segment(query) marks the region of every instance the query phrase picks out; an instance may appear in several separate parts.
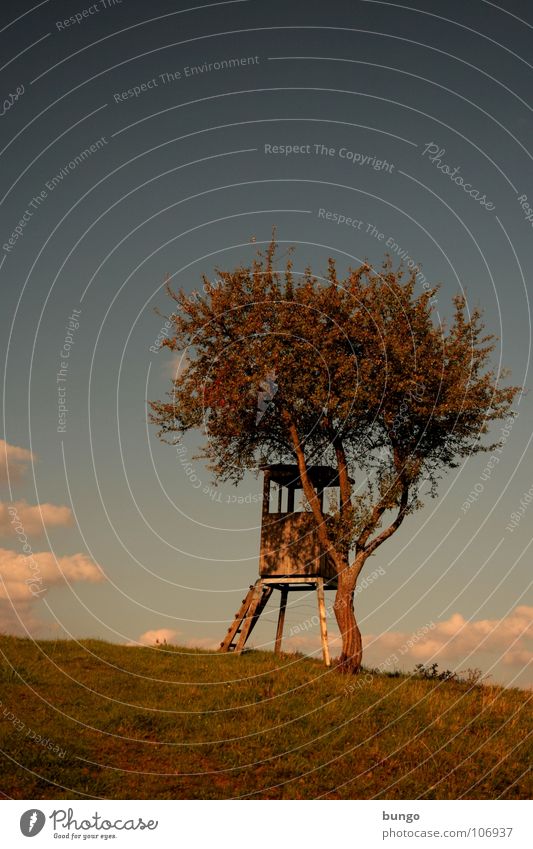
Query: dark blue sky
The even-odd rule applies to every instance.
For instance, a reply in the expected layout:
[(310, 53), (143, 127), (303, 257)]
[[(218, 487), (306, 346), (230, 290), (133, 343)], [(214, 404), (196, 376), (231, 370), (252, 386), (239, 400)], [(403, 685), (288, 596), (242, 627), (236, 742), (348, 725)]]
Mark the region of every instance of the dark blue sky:
[[(342, 269), (365, 258), (378, 264), (386, 250), (419, 262), (428, 281), (441, 284), (437, 313), (445, 319), (454, 293), (465, 290), (470, 304), (484, 307), (488, 328), (501, 338), (494, 358), (512, 369), (513, 382), (529, 386), (532, 243), (533, 172), (531, 154), (532, 16), (527, 2), (424, 2), (420, 7), (381, 2), (316, 2), (140, 3), (48, 2), (37, 4), (2, 3), (1, 229), (2, 343), (5, 356), (3, 427), (8, 459), (2, 501), (68, 506), (73, 521), (33, 530), (32, 549), (65, 558), (69, 587), (50, 577), (50, 592), (38, 601), (3, 593), (0, 628), (38, 634), (65, 633), (126, 641), (152, 630), (169, 629), (178, 642), (216, 643), (257, 568), (259, 505), (231, 503), (235, 490), (224, 485), (215, 501), (203, 492), (210, 478), (200, 463), (194, 469), (202, 487), (193, 487), (172, 447), (160, 444), (146, 421), (146, 398), (158, 398), (168, 389), (173, 363), (167, 352), (151, 352), (168, 306), (163, 289), (165, 273), (173, 275), (173, 285), (192, 290), (216, 267), (247, 262), (276, 225), (280, 243), (296, 245), (295, 268), (323, 271), (331, 254)], [(484, 667), (500, 680), (528, 682), (524, 666), (533, 655), (522, 631), (531, 615), (530, 571), (531, 514), (525, 510), (515, 529), (505, 530), (531, 484), (531, 399), (525, 395), (501, 456), (467, 511), (461, 507), (479, 481), (488, 457), (474, 459), (442, 480), (441, 497), (411, 519), (373, 561), (388, 573), (357, 598), (364, 633), (377, 638), (367, 655), (377, 664), (388, 655), (386, 631), (407, 635), (434, 621), (440, 642), (453, 632), (455, 642), (443, 650), (444, 663)], [(3, 540), (3, 577), (18, 575), (20, 546), (8, 522)], [(34, 453), (25, 475), (15, 473), (13, 445)], [(289, 611), (294, 624), (313, 611), (311, 598)], [(256, 496), (261, 486), (251, 475), (236, 494)], [(78, 317), (66, 359), (61, 355), (72, 314)], [(255, 643), (270, 645), (272, 625), (265, 624)], [(108, 581), (96, 581), (89, 564), (99, 563)], [(85, 574), (69, 559), (78, 553), (87, 558)], [(355, 220), (356, 226), (336, 223), (327, 212)], [(59, 433), (59, 397), (68, 400)], [(455, 168), (471, 192), (450, 177)]]

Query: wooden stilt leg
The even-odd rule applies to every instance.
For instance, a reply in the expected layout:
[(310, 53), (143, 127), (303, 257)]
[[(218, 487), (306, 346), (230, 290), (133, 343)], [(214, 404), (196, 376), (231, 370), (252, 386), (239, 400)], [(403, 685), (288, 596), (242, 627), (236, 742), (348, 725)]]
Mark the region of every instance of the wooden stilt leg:
[(260, 580), (256, 584), (254, 590), (254, 595), (247, 613), (242, 623), (241, 631), (235, 646), (235, 653), (240, 654), (243, 650), (245, 645), (273, 591), (272, 586), (266, 585)]
[(245, 615), (257, 593), (257, 584), (259, 584), (259, 579), (254, 586), (250, 586), (249, 591), (242, 603), (239, 611), (235, 614), (235, 618), (224, 639), (221, 643), (220, 652), (227, 652), (234, 648), (235, 639), (240, 631)]
[(220, 652), (229, 652), (233, 651), (237, 654), (241, 653), (274, 590), (275, 584), (280, 590), (281, 595), (275, 642), (275, 653), (280, 655), (281, 649), (288, 594), (291, 589), (305, 589), (305, 585), (316, 584), (322, 650), (324, 663), (328, 668), (331, 664), (327, 632), (325, 599), (323, 578), (316, 578), (308, 579), (298, 576), (285, 583), (264, 582), (261, 578), (250, 589), (242, 604), (220, 647)]
[(324, 663), (328, 667), (331, 665), (327, 633), (326, 615), (323, 579), (318, 579), (317, 584), (317, 594), (319, 614), (320, 628)]
[(288, 592), (288, 587), (281, 587), (281, 593), (279, 613), (277, 627), (275, 643), (275, 653), (280, 655), (281, 648), (283, 629), (285, 617)]

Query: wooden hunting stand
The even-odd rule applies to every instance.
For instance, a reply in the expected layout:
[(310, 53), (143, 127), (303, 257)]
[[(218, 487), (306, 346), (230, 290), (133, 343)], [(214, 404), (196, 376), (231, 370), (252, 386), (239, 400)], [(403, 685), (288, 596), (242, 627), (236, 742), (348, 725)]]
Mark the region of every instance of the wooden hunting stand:
[[(332, 562), (320, 543), (313, 514), (307, 510), (295, 511), (295, 492), (303, 488), (296, 465), (273, 464), (260, 467), (264, 474), (259, 571), (260, 577), (250, 588), (221, 645), (220, 651), (241, 653), (275, 588), (280, 591), (280, 603), (274, 650), (280, 654), (288, 594), (292, 591), (306, 591), (316, 587), (323, 658), (326, 666), (330, 665), (324, 590), (337, 589), (337, 579)], [(324, 489), (339, 486), (337, 470), (327, 466), (314, 466), (309, 468), (309, 475), (323, 507)]]

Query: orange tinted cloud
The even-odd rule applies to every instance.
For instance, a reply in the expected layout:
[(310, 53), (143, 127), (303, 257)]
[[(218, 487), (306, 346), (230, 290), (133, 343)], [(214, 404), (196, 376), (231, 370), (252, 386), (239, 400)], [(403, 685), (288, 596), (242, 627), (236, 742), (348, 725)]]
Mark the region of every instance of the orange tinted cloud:
[[(457, 669), (486, 665), (488, 657), (491, 662), (523, 668), (533, 660), (533, 606), (519, 605), (507, 615), (499, 619), (487, 619), (467, 620), (459, 613), (454, 613), (447, 619), (440, 622), (430, 622), (413, 631), (389, 631), (378, 634), (367, 634), (363, 636), (365, 666), (377, 666), (387, 672), (395, 668), (412, 669), (416, 663), (438, 663), (440, 667), (448, 664)], [(283, 641), (284, 650), (309, 652), (320, 658), (320, 640), (317, 626), (300, 634), (296, 625)], [(333, 621), (329, 619), (329, 626), (333, 631), (330, 635), (330, 648), (333, 655), (340, 653), (341, 644)], [(483, 665), (478, 659), (481, 654), (484, 659)]]
[(13, 482), (21, 479), (27, 470), (29, 463), (35, 461), (36, 457), (32, 452), (26, 449), (9, 444), (4, 440), (0, 438), (0, 483), (4, 483), (9, 479)]
[(44, 533), (44, 529), (55, 527), (65, 527), (73, 524), (72, 510), (65, 506), (59, 506), (47, 503), (31, 505), (24, 501), (12, 502), (0, 502), (0, 536), (4, 536), (21, 534), (28, 535), (40, 535)]
[(364, 639), (365, 645), (374, 658), (377, 651), (382, 655), (387, 652), (396, 653), (399, 658), (411, 659), (417, 662), (452, 662), (456, 665), (466, 664), (473, 666), (476, 662), (476, 654), (487, 653), (494, 655), (494, 660), (501, 660), (507, 664), (523, 666), (533, 659), (533, 607), (523, 605), (517, 607), (509, 614), (499, 619), (466, 620), (460, 613), (455, 613), (448, 619), (441, 622), (433, 623), (433, 627), (419, 639), (414, 639), (414, 634), (403, 632), (389, 632), (379, 635), (367, 635)]
[(178, 635), (179, 632), (173, 629), (161, 628), (147, 631), (140, 636), (137, 641), (133, 641), (128, 645), (136, 645), (140, 644), (150, 646), (154, 646), (156, 642), (163, 643), (163, 642), (172, 643)]
[(50, 552), (29, 553), (27, 556), (11, 550), (0, 548), (0, 600), (15, 602), (24, 602), (41, 597), (54, 585), (83, 581), (94, 583), (105, 580), (102, 570), (86, 555), (80, 553), (57, 558)]

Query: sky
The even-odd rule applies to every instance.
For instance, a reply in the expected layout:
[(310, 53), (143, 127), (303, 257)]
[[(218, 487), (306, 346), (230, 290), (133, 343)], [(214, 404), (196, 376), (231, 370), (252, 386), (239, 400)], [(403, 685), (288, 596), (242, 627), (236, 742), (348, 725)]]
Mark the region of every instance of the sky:
[[(450, 317), (453, 294), (465, 292), (469, 307), (483, 307), (487, 328), (499, 336), (493, 362), (510, 369), (512, 383), (524, 386), (513, 422), (494, 427), (503, 451), (471, 458), (442, 478), (438, 499), (430, 500), (367, 563), (355, 601), (369, 666), (410, 669), (422, 661), (453, 669), (480, 668), (489, 681), (531, 687), (533, 597), (531, 591), (533, 496), (530, 353), (533, 214), (531, 80), (532, 11), (526, 0), (401, 4), (377, 0), (189, 2), (3, 2), (2, 43), (0, 329), (4, 365), (0, 473), (0, 631), (36, 637), (96, 637), (121, 643), (152, 644), (159, 638), (187, 647), (216, 648), (258, 569), (261, 480), (250, 473), (238, 487), (214, 484), (202, 463), (192, 459), (201, 435), (186, 436), (186, 455), (159, 441), (147, 418), (147, 400), (164, 397), (176, 368), (175, 356), (158, 346), (170, 308), (164, 278), (191, 293), (221, 269), (248, 262), (275, 228), (282, 249), (295, 245), (295, 272), (309, 264), (320, 275), (334, 256), (340, 273), (364, 260), (379, 264), (385, 253), (416, 262), (431, 285), (439, 283), (437, 318)], [(284, 647), (320, 656), (315, 597), (301, 592), (290, 599)], [(253, 634), (254, 647), (273, 649), (276, 609), (271, 605)], [(328, 623), (333, 655), (340, 645), (328, 594)]]

